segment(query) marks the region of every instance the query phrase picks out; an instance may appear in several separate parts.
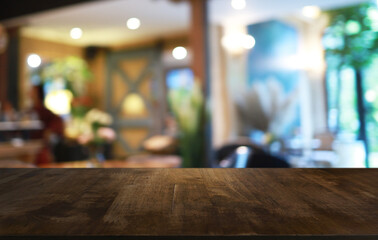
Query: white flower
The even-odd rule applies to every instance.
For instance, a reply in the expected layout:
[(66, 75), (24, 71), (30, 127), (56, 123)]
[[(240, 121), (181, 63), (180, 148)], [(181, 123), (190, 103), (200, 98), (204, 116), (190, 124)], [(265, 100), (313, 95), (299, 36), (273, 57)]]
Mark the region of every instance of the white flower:
[(96, 122), (102, 125), (103, 125), (107, 126), (112, 124), (113, 120), (111, 116), (105, 112), (102, 111), (94, 108), (95, 109), (90, 110), (85, 116), (85, 120), (90, 123), (94, 123)]

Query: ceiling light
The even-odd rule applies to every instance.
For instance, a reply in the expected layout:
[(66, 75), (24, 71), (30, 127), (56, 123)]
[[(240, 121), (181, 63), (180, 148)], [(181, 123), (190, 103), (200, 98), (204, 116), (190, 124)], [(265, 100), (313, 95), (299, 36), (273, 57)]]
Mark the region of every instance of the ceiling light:
[(302, 14), (306, 17), (313, 19), (315, 19), (319, 17), (321, 13), (321, 9), (317, 6), (306, 6), (302, 8)]
[(255, 38), (253, 36), (249, 35), (244, 35), (242, 39), (242, 44), (243, 48), (248, 49), (252, 49), (255, 45), (256, 41), (255, 43)]
[(139, 28), (141, 24), (140, 20), (137, 18), (131, 18), (127, 20), (127, 27), (131, 30), (135, 30)]
[(42, 61), (39, 55), (36, 54), (32, 54), (28, 56), (27, 60), (27, 64), (32, 68), (36, 68), (40, 66)]
[(83, 33), (82, 29), (78, 28), (72, 28), (70, 32), (70, 35), (72, 39), (79, 39), (81, 38)]
[(180, 60), (185, 59), (187, 55), (187, 51), (186, 48), (179, 46), (180, 47), (176, 47), (172, 52), (173, 57), (178, 60)]
[(231, 5), (234, 9), (239, 10), (241, 10), (245, 8), (246, 6), (246, 1), (244, 0), (233, 0), (231, 1)]
[(222, 39), (222, 44), (230, 53), (235, 54), (240, 54), (247, 50), (251, 49), (255, 46), (256, 42), (253, 36), (242, 33), (235, 33), (224, 36)]

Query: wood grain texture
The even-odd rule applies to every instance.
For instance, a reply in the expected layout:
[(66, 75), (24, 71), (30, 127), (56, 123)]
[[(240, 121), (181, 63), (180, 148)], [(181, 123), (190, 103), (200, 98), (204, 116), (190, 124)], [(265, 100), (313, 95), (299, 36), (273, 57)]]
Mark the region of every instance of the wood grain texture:
[(75, 239), (148, 239), (153, 236), (161, 236), (154, 239), (233, 239), (275, 239), (292, 239), (292, 237), (316, 239), (323, 236), (327, 239), (378, 239), (378, 169), (138, 169), (0, 169), (0, 238), (7, 239), (12, 235), (16, 239), (29, 239), (34, 236), (55, 236), (67, 240), (71, 236)]

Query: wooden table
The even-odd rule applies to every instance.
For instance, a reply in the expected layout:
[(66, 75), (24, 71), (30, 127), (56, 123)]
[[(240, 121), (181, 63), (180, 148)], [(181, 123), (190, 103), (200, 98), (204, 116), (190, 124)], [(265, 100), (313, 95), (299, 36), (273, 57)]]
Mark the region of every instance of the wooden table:
[(0, 169), (0, 239), (35, 239), (48, 239), (52, 237), (60, 239), (260, 239), (378, 239), (378, 169), (70, 169)]
[(29, 163), (33, 163), (35, 159), (35, 155), (42, 149), (43, 145), (43, 141), (41, 140), (27, 140), (29, 141), (20, 140), (20, 142), (15, 144), (15, 143), (10, 142), (0, 143), (0, 162), (2, 158), (3, 159), (19, 159), (25, 162)]
[(124, 160), (107, 160), (101, 163), (96, 163), (98, 162), (87, 160), (89, 161), (76, 161), (70, 162), (52, 163), (42, 164), (38, 167), (45, 168), (176, 168), (181, 166), (181, 158), (177, 156), (173, 155), (140, 155), (138, 156), (133, 156), (128, 158)]
[(3, 131), (22, 131), (39, 130), (43, 129), (43, 122), (42, 122), (38, 120), (28, 120), (26, 121), (10, 121), (0, 122), (0, 132)]

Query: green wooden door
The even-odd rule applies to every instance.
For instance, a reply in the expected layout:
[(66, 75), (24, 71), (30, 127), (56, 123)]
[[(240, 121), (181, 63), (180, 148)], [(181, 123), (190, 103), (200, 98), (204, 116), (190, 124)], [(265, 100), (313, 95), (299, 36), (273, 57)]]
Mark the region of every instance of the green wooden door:
[(120, 51), (108, 53), (106, 58), (107, 64), (106, 104), (107, 111), (113, 116), (114, 122), (113, 126), (117, 133), (117, 140), (114, 151), (116, 155), (123, 155), (127, 153), (136, 153), (140, 151), (144, 140), (152, 135), (161, 133), (163, 125), (163, 109), (165, 109), (166, 100), (163, 91), (164, 87), (163, 70), (161, 66), (160, 55), (161, 51), (157, 48), (143, 48), (143, 49)]

